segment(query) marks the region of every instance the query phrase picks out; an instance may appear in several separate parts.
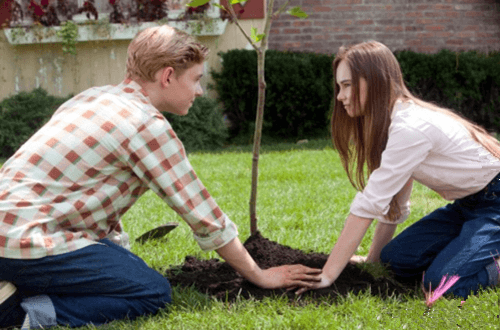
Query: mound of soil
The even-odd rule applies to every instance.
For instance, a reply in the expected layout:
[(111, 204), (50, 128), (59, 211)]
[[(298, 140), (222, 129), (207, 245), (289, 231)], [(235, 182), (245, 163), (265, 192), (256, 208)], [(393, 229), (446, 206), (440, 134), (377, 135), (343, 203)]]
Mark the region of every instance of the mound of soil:
[[(187, 256), (183, 265), (173, 267), (167, 270), (166, 276), (170, 281), (172, 286), (179, 285), (183, 287), (195, 286), (200, 292), (206, 293), (221, 300), (233, 301), (238, 297), (260, 299), (270, 296), (287, 296), (292, 300), (298, 299), (293, 291), (261, 289), (243, 278), (228, 265), (218, 259), (200, 260), (191, 256)], [(372, 294), (384, 298), (388, 296), (408, 293), (412, 289), (402, 285), (389, 278), (375, 278), (370, 274), (353, 265), (349, 264), (332, 286), (322, 289), (308, 291), (302, 296), (311, 296), (312, 298), (333, 299), (346, 295), (350, 292), (356, 293), (368, 291)], [(322, 268), (327, 261), (328, 255), (320, 253), (308, 253), (279, 244), (263, 237), (260, 233), (255, 233), (243, 244), (259, 266), (264, 269), (287, 264), (301, 264), (314, 268)]]

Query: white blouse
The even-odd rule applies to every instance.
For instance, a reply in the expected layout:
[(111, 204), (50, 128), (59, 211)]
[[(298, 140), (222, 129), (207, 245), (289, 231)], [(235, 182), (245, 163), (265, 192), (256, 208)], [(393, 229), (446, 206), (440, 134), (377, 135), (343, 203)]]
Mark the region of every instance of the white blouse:
[[(500, 160), (495, 157), (481, 145), (473, 140), (466, 128), (459, 122), (446, 115), (418, 105), (411, 101), (405, 103), (397, 102), (393, 112), (386, 149), (382, 152), (381, 165), (370, 176), (364, 190), (357, 193), (349, 211), (355, 215), (367, 218), (377, 218), (380, 222), (391, 223), (402, 223), (409, 215), (409, 199), (412, 187), (411, 178), (435, 191), (448, 200), (459, 199), (477, 192), (486, 186), (500, 171)], [(404, 188), (400, 203), (402, 215), (396, 222), (391, 222), (385, 217), (389, 210), (389, 204), (393, 197)]]

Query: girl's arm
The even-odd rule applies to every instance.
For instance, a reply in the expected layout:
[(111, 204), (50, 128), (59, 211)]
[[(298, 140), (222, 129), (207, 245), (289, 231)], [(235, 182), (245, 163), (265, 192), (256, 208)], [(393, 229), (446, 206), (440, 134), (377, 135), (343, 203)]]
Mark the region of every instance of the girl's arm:
[(347, 218), (346, 222), (338, 240), (333, 249), (324, 267), (321, 276), (321, 282), (313, 283), (311, 287), (307, 288), (300, 288), (297, 292), (297, 295), (310, 289), (316, 289), (330, 286), (338, 277), (343, 270), (358, 247), (373, 219), (359, 217), (351, 213)]
[[(384, 223), (379, 221), (377, 225), (370, 249), (366, 261), (371, 262), (380, 262), (380, 254), (383, 247), (389, 243), (394, 235), (397, 225), (398, 224), (394, 224)], [(405, 207), (409, 208), (409, 202), (412, 190), (413, 184), (413, 180), (414, 179), (410, 178), (402, 189), (395, 197), (398, 201), (401, 208)]]
[[(321, 281), (313, 284), (310, 288), (303, 287), (298, 290), (297, 295), (310, 289), (316, 289), (330, 286), (338, 277), (349, 261), (356, 261), (351, 259), (364, 236), (373, 219), (369, 218), (360, 217), (350, 213), (339, 238), (332, 251), (324, 267), (321, 276)], [(378, 222), (367, 259), (365, 260), (374, 262), (379, 261), (381, 251), (386, 244), (392, 239), (397, 225), (393, 224)], [(411, 194), (413, 179), (410, 178), (402, 189), (396, 196), (401, 206), (407, 203)]]
[(390, 242), (393, 236), (397, 226), (397, 224), (390, 224), (378, 222), (376, 227), (375, 232), (370, 249), (368, 255), (366, 259), (367, 262), (380, 262), (380, 257), (381, 251), (385, 245)]

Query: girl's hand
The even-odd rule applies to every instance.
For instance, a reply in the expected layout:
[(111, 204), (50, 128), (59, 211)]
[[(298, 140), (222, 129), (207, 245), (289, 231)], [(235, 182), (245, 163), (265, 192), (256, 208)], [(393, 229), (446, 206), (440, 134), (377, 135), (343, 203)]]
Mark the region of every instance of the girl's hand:
[(310, 289), (317, 289), (330, 286), (338, 277), (349, 261), (358, 247), (373, 219), (364, 218), (351, 214), (346, 218), (346, 222), (338, 240), (331, 252), (321, 274), (321, 281), (309, 287), (302, 287), (295, 293), (300, 294)]
[(318, 289), (328, 287), (332, 285), (333, 281), (328, 278), (325, 274), (326, 273), (321, 273), (319, 277), (322, 278), (317, 282), (311, 283), (311, 285), (307, 287), (302, 287), (298, 289), (295, 293), (299, 295), (309, 290), (314, 289)]
[(354, 255), (350, 258), (349, 262), (350, 264), (354, 264), (363, 263), (367, 262), (367, 257), (365, 256)]

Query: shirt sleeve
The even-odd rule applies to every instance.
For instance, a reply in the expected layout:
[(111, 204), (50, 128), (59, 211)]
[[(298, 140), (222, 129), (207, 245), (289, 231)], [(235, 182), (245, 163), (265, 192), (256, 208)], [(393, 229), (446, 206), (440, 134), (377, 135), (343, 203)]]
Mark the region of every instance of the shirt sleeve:
[(129, 235), (124, 231), (122, 230), (120, 233), (115, 230), (113, 230), (104, 238), (108, 239), (114, 243), (128, 250), (132, 249), (131, 248), (129, 239)]
[(225, 245), (235, 238), (238, 234), (236, 226), (221, 210), (197, 176), (186, 156), (185, 150), (182, 144), (166, 119), (158, 113), (156, 118), (152, 118), (147, 125), (142, 125), (128, 143), (129, 162), (134, 173), (188, 223), (194, 233), (194, 237), (203, 250), (211, 250), (219, 248)]
[(413, 186), (413, 179), (409, 179), (409, 180), (398, 194), (396, 194), (396, 198), (400, 207), (401, 214), (399, 218), (394, 221), (392, 221), (385, 215), (378, 218), (379, 222), (390, 224), (399, 224), (405, 221), (409, 217), (410, 213), (410, 198)]
[[(382, 222), (391, 223), (402, 223), (409, 216), (409, 199), (411, 192), (411, 177), (413, 172), (417, 167), (428, 155), (432, 147), (431, 140), (421, 131), (413, 127), (408, 126), (402, 123), (391, 125), (389, 132), (389, 136), (386, 148), (382, 153), (381, 166), (371, 173), (364, 191), (357, 193), (351, 206), (350, 212), (357, 216), (374, 219), (375, 218)], [(391, 222), (385, 217), (389, 210), (389, 204), (392, 199), (398, 192), (402, 192), (399, 196), (402, 215), (396, 222)]]

